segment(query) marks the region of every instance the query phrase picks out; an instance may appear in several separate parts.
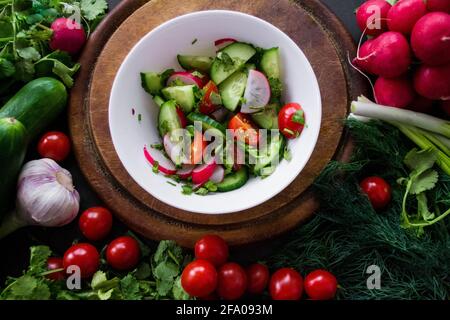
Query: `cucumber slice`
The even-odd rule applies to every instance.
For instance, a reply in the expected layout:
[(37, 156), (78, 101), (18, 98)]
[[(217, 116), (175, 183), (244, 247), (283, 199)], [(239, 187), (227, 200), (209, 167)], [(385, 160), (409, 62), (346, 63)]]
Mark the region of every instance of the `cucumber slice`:
[[(277, 134), (279, 135), (274, 136), (267, 147), (267, 154), (260, 154), (256, 156), (257, 161), (254, 167), (255, 174), (261, 174), (261, 170), (266, 167), (272, 164), (276, 157), (279, 157), (279, 161), (281, 161), (283, 155), (285, 144), (285, 140), (281, 134)], [(255, 154), (252, 155), (255, 156)]]
[(171, 100), (162, 104), (159, 114), (158, 121), (158, 127), (161, 137), (164, 137), (165, 134), (177, 129), (181, 128), (181, 123), (178, 115), (176, 109), (177, 105), (175, 101)]
[(153, 95), (157, 95), (163, 87), (162, 80), (159, 74), (154, 72), (148, 72), (144, 73), (141, 73), (141, 84), (145, 91)]
[(179, 86), (167, 87), (162, 89), (162, 93), (166, 99), (171, 100), (175, 100), (176, 102), (185, 113), (189, 113), (195, 105), (195, 98), (194, 89), (195, 85), (187, 85), (185, 86)]
[(161, 107), (164, 103), (165, 102), (160, 96), (156, 95), (153, 97), (153, 101), (158, 105), (156, 106)]
[(265, 75), (269, 78), (273, 78), (278, 79), (280, 78), (280, 66), (279, 49), (277, 46), (276, 48), (272, 48), (265, 51), (262, 56), (260, 64), (261, 69)]
[(268, 105), (260, 112), (251, 114), (252, 119), (262, 128), (267, 129), (277, 129), (278, 127), (278, 111), (280, 106), (275, 103), (273, 103)]
[(206, 115), (199, 113), (195, 112), (191, 112), (191, 113), (187, 115), (187, 119), (193, 123), (196, 121), (201, 121), (203, 130), (215, 129), (219, 131), (223, 134), (224, 134), (226, 129), (222, 124), (211, 118)]
[(218, 87), (220, 93), (223, 105), (229, 110), (233, 112), (237, 107), (240, 101), (240, 100), (244, 93), (247, 81), (247, 76), (245, 72), (238, 71), (229, 77), (222, 83)]
[(202, 56), (182, 55), (177, 55), (177, 58), (179, 63), (182, 68), (188, 71), (197, 70), (201, 72), (208, 73), (209, 73), (213, 60), (213, 58), (209, 57)]
[(241, 169), (236, 172), (227, 175), (221, 183), (217, 184), (217, 190), (221, 192), (226, 192), (230, 191), (235, 190), (243, 186), (248, 180), (248, 171), (247, 169), (244, 165)]
[[(237, 42), (235, 42), (224, 48), (220, 51), (217, 57), (212, 64), (210, 74), (213, 81), (218, 85), (238, 70), (242, 68), (247, 61), (253, 56), (255, 55), (256, 51), (254, 47), (248, 44)], [(232, 63), (226, 63), (225, 60), (220, 58), (220, 55), (224, 53), (231, 57)]]

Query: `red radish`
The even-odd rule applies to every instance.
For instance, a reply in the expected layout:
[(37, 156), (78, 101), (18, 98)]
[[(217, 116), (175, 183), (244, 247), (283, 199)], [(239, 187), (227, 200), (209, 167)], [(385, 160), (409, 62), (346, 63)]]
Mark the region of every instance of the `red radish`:
[(391, 6), (387, 1), (383, 0), (369, 0), (364, 3), (357, 9), (356, 14), (357, 23), (361, 31), (370, 36), (376, 36), (388, 30), (387, 23), (386, 19)]
[(431, 113), (433, 110), (434, 101), (430, 99), (421, 96), (417, 94), (416, 95), (416, 96), (412, 103), (407, 107), (407, 109), (418, 112), (423, 113)]
[(86, 35), (84, 30), (82, 26), (74, 20), (67, 18), (62, 17), (57, 19), (51, 24), (51, 28), (53, 31), (52, 39), (50, 41), (50, 46), (52, 50), (59, 50), (67, 52), (73, 55), (77, 54), (86, 42)]
[(152, 148), (149, 151), (144, 145), (144, 154), (145, 158), (149, 161), (151, 165), (155, 165), (156, 161), (158, 165), (158, 170), (165, 174), (170, 175), (175, 174), (176, 172), (176, 168), (172, 161), (165, 157), (165, 155), (159, 150)]
[(221, 38), (223, 39), (219, 39), (214, 42), (215, 46), (219, 48), (219, 50), (235, 42), (237, 42), (238, 41), (232, 38)]
[(389, 31), (382, 34), (369, 42), (367, 46), (362, 46), (357, 58), (353, 62), (364, 71), (387, 78), (392, 78), (399, 77), (407, 71), (411, 63), (411, 54), (408, 42), (404, 35), (398, 32)]
[(400, 0), (390, 9), (387, 16), (388, 22), (389, 30), (393, 31), (397, 31), (407, 35), (410, 34), (416, 22), (423, 16), (427, 14), (427, 10), (425, 2), (422, 0)]
[(210, 179), (214, 172), (217, 166), (215, 161), (213, 159), (213, 161), (200, 165), (195, 168), (192, 173), (192, 182), (196, 185), (201, 185), (205, 183)]
[(428, 11), (432, 12), (436, 11), (450, 13), (450, 0), (427, 0), (427, 7)]
[(411, 46), (416, 56), (424, 63), (430, 65), (442, 65), (450, 62), (450, 14), (439, 12), (432, 12), (422, 17), (415, 25), (412, 31), (411, 38)]
[[(188, 163), (189, 161), (184, 153), (183, 147), (183, 143), (181, 142), (176, 142), (172, 140), (170, 134), (168, 133), (164, 136), (163, 140), (164, 148), (168, 156), (169, 156), (173, 163), (178, 164), (184, 163)], [(190, 147), (190, 144), (188, 144), (188, 147)]]
[(245, 103), (242, 105), (241, 110), (242, 113), (254, 113), (258, 111), (269, 103), (271, 95), (271, 91), (269, 83), (266, 77), (262, 72), (255, 70), (250, 70), (248, 76), (246, 87), (244, 94), (244, 99)]
[(414, 87), (416, 91), (421, 95), (427, 98), (435, 100), (450, 100), (450, 64), (443, 66), (429, 66), (423, 65), (419, 67), (414, 76)]
[(195, 76), (188, 72), (175, 72), (168, 78), (167, 83), (168, 87), (172, 82), (178, 80), (182, 82), (187, 85), (196, 85), (200, 88), (204, 87), (203, 86), (203, 81), (200, 77)]
[(187, 119), (182, 110), (178, 107), (177, 106), (176, 111), (180, 121), (182, 129), (183, 127), (184, 129), (187, 125), (188, 124)]
[(193, 171), (195, 167), (195, 165), (189, 164), (184, 164), (181, 169), (177, 170), (176, 174), (182, 179), (185, 180), (191, 177)]
[(447, 101), (441, 101), (440, 103), (440, 107), (443, 112), (450, 118), (450, 100), (445, 100)]
[(404, 108), (408, 106), (414, 100), (415, 94), (411, 80), (405, 76), (397, 78), (387, 78), (379, 77), (376, 81), (374, 87), (375, 97), (377, 103), (382, 105), (400, 108)]
[(222, 107), (212, 113), (211, 116), (216, 120), (220, 122), (221, 122), (225, 119), (228, 114), (228, 110), (226, 108)]
[(214, 183), (219, 183), (223, 181), (225, 175), (225, 171), (223, 167), (219, 165), (218, 165), (211, 176), (209, 180)]

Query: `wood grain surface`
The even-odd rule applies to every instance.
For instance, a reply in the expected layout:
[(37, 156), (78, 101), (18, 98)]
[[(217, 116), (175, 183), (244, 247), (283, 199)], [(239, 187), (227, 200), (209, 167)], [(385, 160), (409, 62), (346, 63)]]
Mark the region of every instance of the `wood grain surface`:
[[(150, 2), (139, 0), (128, 0), (121, 3), (101, 24), (91, 38), (81, 58), (83, 68), (72, 91), (69, 112), (69, 122), (75, 153), (82, 171), (93, 188), (104, 202), (132, 229), (151, 239), (173, 239), (186, 246), (191, 246), (199, 236), (207, 232), (213, 232), (221, 235), (232, 244), (245, 244), (273, 237), (294, 227), (312, 215), (318, 204), (312, 193), (308, 188), (332, 157), (342, 157), (340, 145), (344, 145), (342, 120), (346, 115), (350, 100), (366, 90), (363, 80), (348, 68), (346, 61), (347, 53), (353, 54), (355, 48), (351, 38), (337, 18), (317, 0), (310, 0), (295, 2), (284, 0), (270, 0), (248, 1), (223, 0), (217, 1), (199, 0), (183, 1), (183, 5), (174, 0), (154, 0)], [(282, 30), (296, 42), (308, 58), (318, 79), (322, 97), (323, 113), (321, 131), (316, 148), (306, 167), (288, 188), (270, 200), (250, 210), (224, 215), (205, 215), (183, 211), (169, 206), (157, 200), (136, 184), (123, 167), (113, 147), (108, 124), (108, 102), (113, 80), (124, 58), (140, 38), (160, 24), (177, 16), (191, 12), (209, 9), (227, 9), (248, 13), (268, 21)]]

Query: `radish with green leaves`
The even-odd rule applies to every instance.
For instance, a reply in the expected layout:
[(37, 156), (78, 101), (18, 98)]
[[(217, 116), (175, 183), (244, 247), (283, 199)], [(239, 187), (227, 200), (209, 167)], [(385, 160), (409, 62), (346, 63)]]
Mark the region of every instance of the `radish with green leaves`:
[(411, 45), (415, 55), (424, 63), (430, 65), (442, 65), (450, 63), (450, 14), (439, 12), (432, 12), (422, 17), (415, 25), (411, 34)]

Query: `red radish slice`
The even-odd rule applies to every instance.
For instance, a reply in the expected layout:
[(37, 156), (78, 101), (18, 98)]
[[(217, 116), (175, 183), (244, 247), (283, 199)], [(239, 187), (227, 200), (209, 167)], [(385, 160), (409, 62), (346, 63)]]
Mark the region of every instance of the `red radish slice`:
[(177, 106), (176, 111), (180, 121), (182, 129), (183, 127), (184, 129), (187, 125), (188, 124), (187, 119), (182, 110), (178, 107)]
[(203, 86), (203, 81), (200, 77), (195, 76), (188, 72), (175, 72), (168, 78), (167, 83), (168, 87), (173, 81), (179, 80), (185, 84), (188, 85), (196, 85), (200, 88), (204, 87)]
[(215, 46), (220, 48), (221, 49), (235, 42), (237, 42), (238, 41), (232, 38), (222, 38), (224, 39), (219, 39), (214, 42)]
[(196, 186), (197, 184), (201, 185), (205, 183), (210, 179), (214, 172), (217, 166), (215, 161), (211, 161), (211, 162), (200, 165), (195, 168), (192, 173), (192, 181)]
[(225, 171), (223, 167), (219, 165), (220, 166), (217, 166), (209, 180), (214, 183), (219, 183), (223, 181), (225, 175)]
[(149, 151), (145, 145), (144, 147), (144, 154), (145, 158), (149, 161), (151, 165), (155, 165), (156, 161), (158, 164), (158, 170), (163, 173), (167, 175), (171, 175), (176, 173), (176, 168), (172, 161), (165, 157), (165, 155), (159, 150), (151, 148)]
[(212, 113), (211, 115), (216, 121), (221, 122), (223, 121), (228, 114), (228, 110), (225, 108), (221, 107)]
[(259, 111), (265, 106), (269, 103), (271, 95), (271, 91), (269, 83), (267, 79), (263, 73), (256, 70), (250, 70), (248, 77), (245, 91), (244, 95), (244, 99), (245, 103), (242, 105), (241, 110), (242, 113), (254, 113)]
[(182, 179), (185, 180), (191, 177), (193, 171), (195, 167), (195, 165), (189, 164), (184, 164), (181, 169), (177, 170), (176, 174)]
[(174, 163), (177, 164), (185, 163), (187, 162), (186, 155), (183, 154), (183, 144), (180, 142), (175, 142), (171, 140), (169, 132), (164, 136), (163, 140), (164, 148), (167, 154)]

